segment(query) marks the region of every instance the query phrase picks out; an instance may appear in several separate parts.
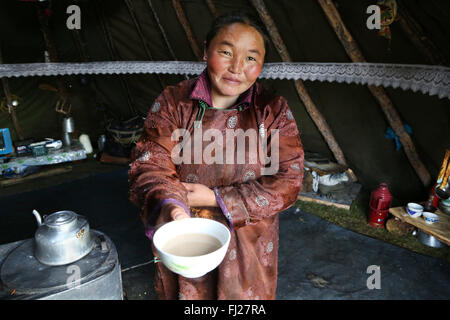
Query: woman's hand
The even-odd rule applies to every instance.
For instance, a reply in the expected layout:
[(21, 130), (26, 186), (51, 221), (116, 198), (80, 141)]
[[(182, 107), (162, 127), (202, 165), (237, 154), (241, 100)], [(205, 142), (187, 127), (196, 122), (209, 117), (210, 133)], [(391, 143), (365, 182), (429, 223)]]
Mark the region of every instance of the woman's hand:
[(214, 191), (206, 186), (201, 184), (189, 183), (184, 183), (183, 181), (182, 185), (183, 184), (188, 191), (188, 198), (189, 206), (194, 207), (218, 207), (215, 196)]
[(161, 214), (166, 217), (170, 217), (173, 220), (178, 220), (186, 218), (190, 218), (189, 214), (186, 212), (184, 208), (176, 204), (170, 203), (165, 205), (161, 208)]

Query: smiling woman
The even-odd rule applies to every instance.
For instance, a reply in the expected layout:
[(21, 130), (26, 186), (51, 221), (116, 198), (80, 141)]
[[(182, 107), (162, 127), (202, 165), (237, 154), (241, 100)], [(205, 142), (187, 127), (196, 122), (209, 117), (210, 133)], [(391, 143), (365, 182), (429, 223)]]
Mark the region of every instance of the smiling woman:
[(212, 102), (216, 108), (224, 109), (235, 103), (240, 94), (244, 92), (252, 86), (260, 74), (264, 63), (265, 50), (264, 39), (261, 33), (253, 26), (239, 22), (236, 22), (229, 25), (223, 26), (213, 38), (210, 42), (205, 42), (205, 51), (203, 59), (207, 62), (208, 75), (211, 82), (211, 90)]
[[(295, 120), (286, 100), (282, 97), (271, 94), (256, 81), (263, 67), (267, 40), (263, 30), (254, 19), (244, 13), (232, 13), (216, 18), (205, 42), (204, 58), (208, 65), (200, 76), (166, 88), (149, 108), (144, 131), (133, 152), (129, 173), (130, 181), (130, 199), (141, 208), (141, 216), (146, 229), (147, 236), (151, 239), (156, 228), (170, 221), (198, 216), (215, 220), (227, 225), (232, 233), (227, 253), (219, 267), (199, 278), (187, 279), (172, 272), (159, 262), (156, 269), (155, 288), (160, 299), (274, 299), (276, 295), (278, 252), (278, 213), (288, 208), (294, 204), (300, 191), (303, 177), (303, 150)], [(255, 140), (257, 144), (245, 143), (249, 132)], [(266, 157), (257, 157), (256, 154), (266, 154), (270, 151), (270, 166)]]

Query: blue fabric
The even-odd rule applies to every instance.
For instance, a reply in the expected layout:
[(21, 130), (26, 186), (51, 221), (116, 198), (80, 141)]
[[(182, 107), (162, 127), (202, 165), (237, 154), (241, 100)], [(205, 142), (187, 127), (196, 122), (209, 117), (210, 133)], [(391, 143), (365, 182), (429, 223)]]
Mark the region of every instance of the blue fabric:
[[(385, 138), (389, 140), (392, 139), (394, 139), (396, 146), (396, 151), (400, 150), (402, 147), (402, 145), (397, 135), (391, 127), (388, 127), (385, 134)], [(411, 135), (412, 133), (412, 129), (408, 124), (404, 123), (404, 127), (406, 132)]]

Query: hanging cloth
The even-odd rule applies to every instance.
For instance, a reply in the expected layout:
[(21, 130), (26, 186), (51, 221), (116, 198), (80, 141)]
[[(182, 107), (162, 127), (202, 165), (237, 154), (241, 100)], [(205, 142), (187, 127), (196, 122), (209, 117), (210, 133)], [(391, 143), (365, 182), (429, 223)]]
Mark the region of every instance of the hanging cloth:
[(396, 0), (379, 0), (376, 4), (380, 7), (381, 21), (381, 28), (378, 33), (378, 35), (384, 37), (389, 40), (391, 40), (391, 33), (390, 28), (389, 26), (395, 21), (397, 14), (397, 5)]

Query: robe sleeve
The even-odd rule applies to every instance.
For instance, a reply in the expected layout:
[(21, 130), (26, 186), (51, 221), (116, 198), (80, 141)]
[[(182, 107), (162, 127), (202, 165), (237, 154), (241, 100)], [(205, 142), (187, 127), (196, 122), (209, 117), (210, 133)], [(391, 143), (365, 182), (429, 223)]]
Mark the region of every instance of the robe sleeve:
[[(229, 221), (230, 226), (236, 229), (249, 224), (255, 224), (263, 219), (274, 215), (290, 207), (295, 203), (300, 192), (303, 178), (303, 169), (304, 153), (295, 119), (284, 98), (279, 97), (274, 106), (272, 116), (266, 117), (265, 122), (267, 126), (267, 134), (272, 134), (271, 129), (278, 129), (279, 137), (279, 167), (276, 173), (269, 175), (264, 175), (257, 179), (231, 185), (214, 188), (218, 204)], [(272, 156), (277, 149), (272, 140), (267, 146)]]
[(175, 203), (185, 208), (186, 212), (189, 214), (187, 195), (187, 191), (180, 181), (176, 168), (171, 156), (172, 150), (178, 142), (172, 140), (172, 132), (178, 128), (179, 118), (177, 120), (176, 103), (167, 88), (155, 101), (151, 107), (144, 124), (143, 132), (134, 149), (131, 155), (131, 162), (129, 171), (130, 197), (131, 202), (138, 206), (141, 210), (141, 218), (146, 228), (146, 234), (150, 239), (153, 235), (154, 227), (159, 216), (159, 209), (166, 203)]

